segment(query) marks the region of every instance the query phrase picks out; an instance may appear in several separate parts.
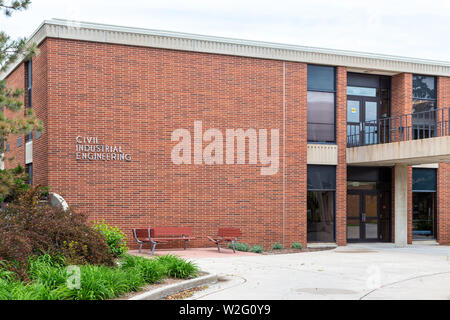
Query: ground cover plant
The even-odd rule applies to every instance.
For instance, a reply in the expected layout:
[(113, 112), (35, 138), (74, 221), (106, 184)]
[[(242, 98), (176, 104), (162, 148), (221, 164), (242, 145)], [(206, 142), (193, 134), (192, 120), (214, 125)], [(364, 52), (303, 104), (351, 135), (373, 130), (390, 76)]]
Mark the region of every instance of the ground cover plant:
[[(250, 249), (249, 245), (247, 243), (235, 242), (235, 250), (239, 251), (248, 252)], [(228, 248), (232, 249), (233, 247), (232, 242), (228, 243)]]
[(28, 269), (29, 281), (18, 281), (13, 271), (0, 267), (0, 300), (100, 300), (116, 298), (128, 292), (137, 291), (146, 285), (156, 283), (168, 277), (183, 279), (194, 277), (198, 274), (198, 269), (193, 263), (174, 256), (168, 255), (149, 259), (125, 254), (115, 266), (95, 265), (79, 265), (78, 274), (71, 272), (66, 260), (62, 257), (56, 258), (46, 255), (30, 258)]
[(127, 254), (127, 250), (124, 233), (118, 228), (109, 226), (103, 222), (92, 225), (87, 222), (86, 217), (73, 211), (51, 207), (45, 199), (48, 190), (37, 187), (32, 187), (20, 191), (10, 203), (4, 203), (0, 209), (0, 300), (16, 299), (23, 300), (56, 300), (73, 299), (78, 300), (111, 299), (132, 291), (137, 291), (144, 286), (158, 282), (166, 278), (175, 278), (184, 279), (194, 277), (198, 274), (198, 269), (193, 263), (171, 255), (148, 259)]
[(258, 253), (262, 253), (263, 251), (263, 247), (259, 245), (254, 245), (250, 250), (251, 252)]

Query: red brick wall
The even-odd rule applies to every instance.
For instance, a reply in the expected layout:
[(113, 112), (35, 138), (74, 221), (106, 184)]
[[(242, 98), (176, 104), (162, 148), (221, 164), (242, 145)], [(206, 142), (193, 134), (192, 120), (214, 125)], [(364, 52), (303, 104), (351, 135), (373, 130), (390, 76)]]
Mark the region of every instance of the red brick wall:
[[(269, 247), (276, 241), (288, 246), (294, 241), (306, 243), (306, 64), (239, 57), (54, 39), (47, 39), (45, 53), (48, 65), (46, 134), (52, 138), (48, 140), (48, 167), (47, 180), (53, 190), (62, 194), (76, 210), (88, 213), (91, 220), (105, 219), (108, 223), (121, 226), (131, 239), (131, 228), (153, 226), (193, 226), (195, 236), (201, 238), (192, 245), (206, 245), (205, 236), (215, 234), (219, 226), (240, 226), (243, 232), (242, 241)], [(280, 164), (278, 173), (270, 176), (261, 175), (258, 165), (173, 165), (170, 158), (171, 150), (176, 143), (171, 142), (171, 131), (181, 128), (189, 129), (192, 135), (194, 120), (202, 120), (204, 129), (215, 128), (221, 130), (242, 128), (268, 129), (275, 128), (280, 130)], [(132, 162), (75, 161), (75, 139), (76, 135), (97, 136), (101, 143), (120, 145), (132, 155)], [(283, 71), (285, 67), (285, 72), (286, 160), (283, 156)], [(283, 165), (286, 161), (285, 178), (283, 182)], [(283, 187), (287, 191), (283, 200)]]
[[(48, 94), (47, 90), (48, 82), (47, 46), (48, 40), (44, 40), (39, 47), (39, 54), (33, 58), (32, 65), (32, 92), (32, 105), (35, 115), (46, 124), (48, 121), (47, 105), (48, 101)], [(45, 127), (39, 138), (36, 140), (36, 133), (33, 131), (33, 184), (37, 185), (48, 186), (48, 163), (47, 159), (48, 155), (48, 133)]]
[[(285, 156), (286, 160), (285, 171), (285, 187), (286, 193), (285, 216), (285, 235), (283, 243), (284, 247), (289, 246), (294, 242), (301, 242), (303, 246), (306, 246), (307, 240), (307, 187), (306, 179), (307, 175), (307, 97), (307, 68), (306, 64), (285, 62), (285, 80), (286, 94), (285, 98), (286, 128), (286, 145)], [(281, 170), (284, 165), (280, 165)], [(277, 118), (281, 115), (276, 115)]]
[[(8, 142), (10, 146), (9, 152), (6, 152), (4, 159), (5, 169), (9, 169), (15, 167), (19, 164), (24, 167), (25, 159), (25, 137), (21, 135), (22, 139), (22, 144), (18, 148), (17, 139), (20, 135), (12, 135), (14, 134), (8, 136), (8, 140), (5, 144), (5, 149)], [(7, 87), (13, 89), (25, 89), (25, 71), (24, 64), (21, 64), (10, 74), (6, 80)], [(4, 113), (7, 118), (14, 118), (20, 114), (5, 108)], [(22, 100), (25, 101), (25, 97), (23, 96)]]
[(338, 164), (336, 170), (336, 241), (338, 245), (346, 245), (347, 241), (346, 228), (346, 223), (347, 209), (346, 205), (347, 199), (347, 165), (346, 161), (347, 119), (347, 71), (345, 67), (337, 67), (336, 114), (336, 135), (338, 147)]
[[(438, 210), (437, 215), (437, 229), (438, 236), (437, 241), (442, 244), (446, 244), (450, 243), (450, 164), (440, 163), (438, 171), (438, 183), (437, 187), (438, 195), (437, 206)], [(438, 108), (450, 107), (450, 77), (438, 77), (437, 81), (438, 91), (437, 89), (438, 99)], [(448, 121), (448, 115), (443, 119)]]

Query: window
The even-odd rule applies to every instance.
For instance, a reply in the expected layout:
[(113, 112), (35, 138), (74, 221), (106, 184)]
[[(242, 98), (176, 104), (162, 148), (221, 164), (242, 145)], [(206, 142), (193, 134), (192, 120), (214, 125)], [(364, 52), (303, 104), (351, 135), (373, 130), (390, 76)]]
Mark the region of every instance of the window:
[(31, 107), (32, 105), (32, 61), (30, 60), (28, 61), (27, 61), (25, 66), (26, 68), (26, 107)]
[(33, 170), (32, 163), (28, 164), (26, 164), (25, 169), (28, 176), (28, 178), (27, 183), (31, 185), (32, 183)]
[(308, 88), (307, 99), (307, 119), (308, 123), (307, 136), (309, 142), (320, 142), (331, 143), (335, 142), (335, 68), (326, 66), (308, 65), (308, 72), (307, 84)]
[(436, 114), (432, 111), (436, 110), (437, 104), (437, 93), (436, 78), (429, 76), (413, 75), (413, 114), (412, 120), (413, 138), (416, 139), (426, 138), (435, 136), (436, 118)]
[(29, 132), (25, 137), (25, 142), (31, 141), (33, 137), (33, 136), (32, 132)]
[(335, 200), (336, 178), (336, 167), (334, 166), (308, 165), (307, 184), (308, 188), (307, 197), (307, 241), (334, 242), (335, 240)]
[(17, 147), (21, 147), (22, 143), (22, 137), (18, 137), (17, 140)]
[(38, 139), (40, 138), (41, 134), (41, 132), (40, 131), (36, 131), (35, 134), (35, 138)]
[(437, 176), (436, 169), (417, 168), (413, 168), (412, 175), (412, 192), (436, 192), (437, 188)]
[(6, 151), (10, 151), (10, 145), (8, 142), (6, 145)]
[(437, 231), (437, 198), (436, 194), (437, 188), (437, 169), (419, 168), (413, 168), (412, 173), (412, 238), (418, 240), (435, 239), (437, 234), (436, 229)]

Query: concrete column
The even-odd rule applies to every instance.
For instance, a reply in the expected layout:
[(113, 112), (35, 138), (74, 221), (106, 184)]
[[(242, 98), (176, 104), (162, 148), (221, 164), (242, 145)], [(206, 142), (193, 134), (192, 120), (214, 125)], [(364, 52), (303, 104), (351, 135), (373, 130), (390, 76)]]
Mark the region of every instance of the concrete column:
[(395, 243), (396, 247), (403, 247), (407, 245), (407, 233), (408, 227), (407, 218), (408, 196), (408, 165), (398, 164), (394, 167), (395, 173), (395, 197), (394, 195), (395, 203)]

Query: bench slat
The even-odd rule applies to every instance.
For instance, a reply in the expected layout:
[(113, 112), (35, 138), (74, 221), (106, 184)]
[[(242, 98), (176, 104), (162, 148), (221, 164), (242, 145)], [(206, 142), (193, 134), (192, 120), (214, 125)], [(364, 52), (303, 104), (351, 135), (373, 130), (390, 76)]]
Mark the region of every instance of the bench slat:
[(189, 237), (192, 233), (192, 228), (188, 227), (154, 227), (156, 228), (151, 228), (151, 237), (158, 238), (160, 238), (166, 236), (180, 237), (183, 235), (187, 237)]
[(218, 236), (221, 237), (241, 237), (242, 234), (239, 228), (219, 228), (218, 232)]

